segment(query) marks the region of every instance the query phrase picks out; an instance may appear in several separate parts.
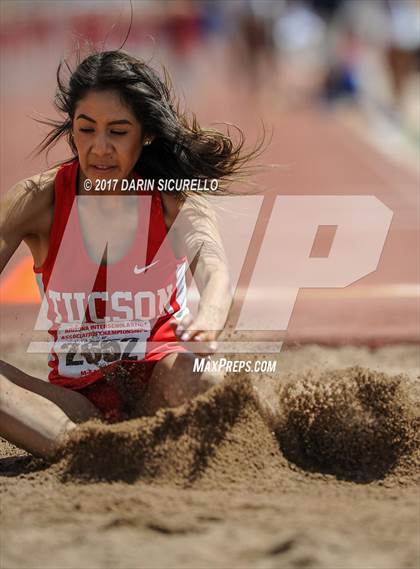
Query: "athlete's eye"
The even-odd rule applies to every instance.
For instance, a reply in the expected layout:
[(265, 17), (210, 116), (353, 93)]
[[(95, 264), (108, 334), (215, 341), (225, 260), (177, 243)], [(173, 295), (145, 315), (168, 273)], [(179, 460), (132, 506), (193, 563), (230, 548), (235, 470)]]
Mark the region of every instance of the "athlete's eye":
[(91, 128), (80, 128), (79, 131), (84, 133), (88, 133), (93, 132), (93, 129)]
[(111, 133), (112, 134), (120, 135), (124, 135), (127, 134), (127, 131), (116, 131), (112, 130)]

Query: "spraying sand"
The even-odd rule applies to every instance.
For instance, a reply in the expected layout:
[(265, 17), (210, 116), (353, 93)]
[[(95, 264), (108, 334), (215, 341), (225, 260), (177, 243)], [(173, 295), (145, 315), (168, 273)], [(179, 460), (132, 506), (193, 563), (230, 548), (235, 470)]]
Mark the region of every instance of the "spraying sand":
[(280, 391), (280, 405), (283, 411), (279, 416), (278, 436), (281, 449), (287, 458), (306, 469), (334, 474), (341, 477), (366, 482), (382, 478), (404, 463), (408, 462), (418, 448), (418, 432), (419, 422), (414, 403), (410, 396), (406, 378), (402, 375), (390, 376), (360, 367), (352, 367), (344, 370), (327, 372), (316, 378), (310, 373), (289, 379), (289, 384)]
[(409, 460), (418, 448), (417, 432), (418, 419), (403, 376), (390, 376), (358, 367), (351, 367), (341, 371), (327, 372), (318, 377), (309, 372), (287, 378), (287, 384), (278, 388), (277, 439), (270, 429), (251, 377), (244, 375), (226, 379), (223, 384), (181, 408), (162, 410), (155, 416), (109, 425), (96, 421), (87, 423), (72, 433), (61, 452), (59, 470), (65, 479), (71, 478), (158, 482), (190, 487), (220, 488), (232, 484), (264, 485), (269, 470), (271, 475), (269, 487), (274, 487), (285, 464), (284, 457), (306, 470), (331, 473), (343, 478), (365, 481), (381, 479)]

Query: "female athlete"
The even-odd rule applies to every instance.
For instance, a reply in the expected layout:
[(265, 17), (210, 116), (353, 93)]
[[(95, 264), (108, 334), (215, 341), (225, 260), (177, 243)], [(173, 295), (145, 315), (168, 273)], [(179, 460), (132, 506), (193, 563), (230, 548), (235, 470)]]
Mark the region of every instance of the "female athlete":
[[(33, 255), (35, 275), (42, 292), (47, 326), (51, 339), (49, 382), (27, 374), (4, 361), (0, 365), (0, 435), (33, 454), (47, 458), (52, 457), (63, 437), (80, 423), (95, 417), (112, 423), (129, 417), (140, 407), (149, 415), (162, 406), (176, 406), (220, 381), (214, 373), (193, 371), (196, 354), (186, 349), (184, 342), (197, 342), (214, 351), (228, 311), (229, 281), (223, 249), (214, 215), (206, 197), (190, 192), (157, 191), (157, 181), (188, 179), (231, 181), (255, 153), (242, 154), (243, 137), (237, 146), (222, 132), (201, 129), (194, 116), (190, 121), (174, 101), (168, 77), (161, 79), (149, 65), (119, 50), (96, 53), (81, 61), (66, 83), (62, 78), (62, 64), (57, 71), (58, 84), (55, 102), (64, 120), (47, 123), (53, 127), (38, 149), (47, 150), (62, 137), (66, 137), (74, 157), (47, 171), (17, 183), (7, 194), (1, 209), (0, 267), (1, 271), (23, 240)], [(185, 303), (187, 264), (191, 267), (200, 292), (200, 302), (196, 317), (192, 318)], [(143, 188), (135, 192), (125, 191), (125, 187)]]

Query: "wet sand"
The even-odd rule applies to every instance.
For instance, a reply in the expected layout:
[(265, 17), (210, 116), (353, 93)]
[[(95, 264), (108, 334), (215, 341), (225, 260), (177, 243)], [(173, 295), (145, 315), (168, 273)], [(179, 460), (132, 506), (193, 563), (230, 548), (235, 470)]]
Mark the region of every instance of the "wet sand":
[(224, 384), (184, 406), (111, 426), (92, 421), (78, 428), (62, 449), (53, 465), (34, 459), (5, 442), (0, 445), (0, 479), (2, 510), (2, 567), (101, 568), (167, 567), (310, 568), (417, 568), (419, 561), (419, 422), (420, 410), (419, 355), (417, 346), (400, 345), (371, 350), (364, 348), (324, 348), (312, 346), (283, 350), (279, 356), (280, 369), (274, 375), (229, 376)]

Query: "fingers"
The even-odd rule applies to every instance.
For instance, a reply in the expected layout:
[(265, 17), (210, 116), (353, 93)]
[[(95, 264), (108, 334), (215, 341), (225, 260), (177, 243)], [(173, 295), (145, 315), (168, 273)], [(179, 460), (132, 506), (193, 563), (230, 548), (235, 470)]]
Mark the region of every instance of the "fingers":
[(212, 337), (206, 337), (205, 334), (199, 334), (191, 338), (191, 342), (197, 343), (197, 348), (193, 343), (191, 346), (192, 351), (196, 353), (205, 354), (215, 353), (218, 347), (218, 342)]
[(183, 341), (189, 341), (193, 335), (196, 335), (199, 331), (195, 325), (194, 327), (193, 319), (190, 315), (186, 315), (182, 320), (177, 322), (175, 321), (171, 322), (171, 326), (174, 331), (177, 338)]
[[(188, 315), (180, 322), (173, 321), (170, 324), (178, 340), (182, 342), (188, 342), (195, 343), (188, 346), (194, 353), (202, 353), (204, 354), (213, 353), (217, 350), (218, 346), (216, 339), (217, 333), (213, 331), (203, 330), (202, 326), (198, 323), (194, 322), (192, 317)], [(197, 342), (197, 346), (193, 345)]]

